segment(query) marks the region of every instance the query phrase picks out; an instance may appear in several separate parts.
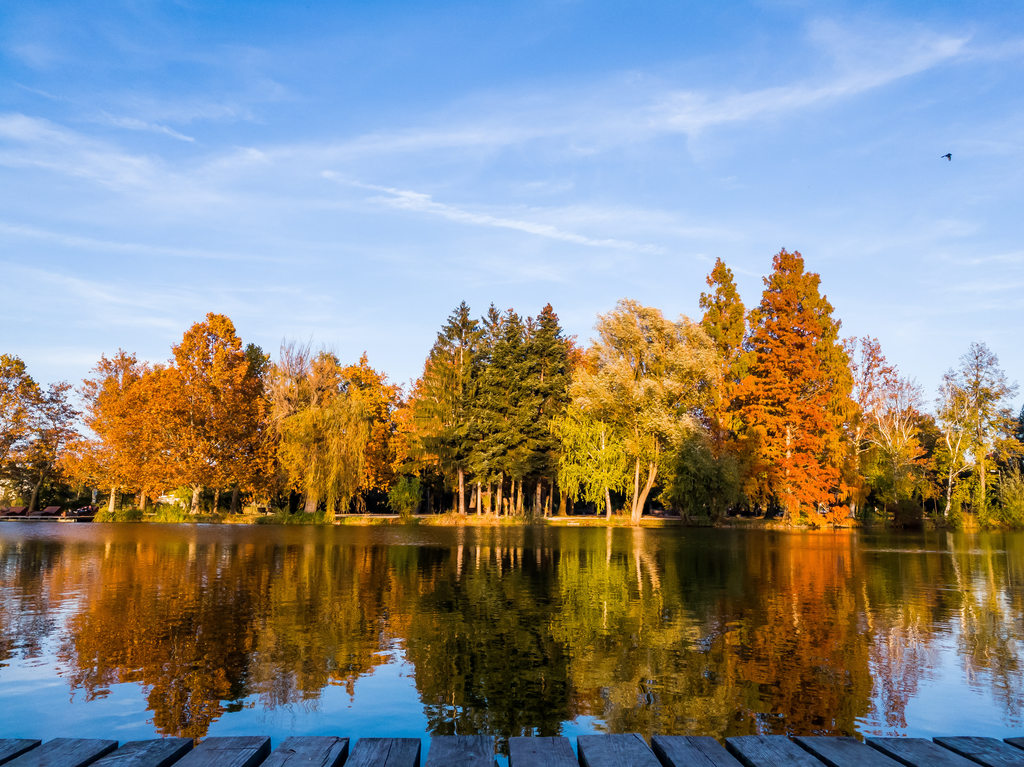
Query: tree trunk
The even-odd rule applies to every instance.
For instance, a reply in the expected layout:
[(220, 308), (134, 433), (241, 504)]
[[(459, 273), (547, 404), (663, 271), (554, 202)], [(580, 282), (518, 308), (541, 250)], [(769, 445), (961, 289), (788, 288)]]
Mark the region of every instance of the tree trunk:
[(230, 504), (230, 513), (235, 514), (239, 513), (239, 490), (236, 484), (232, 489)]
[(541, 480), (539, 477), (536, 482), (533, 514), (536, 516), (543, 514), (542, 505), (542, 487)]
[(496, 508), (496, 515), (501, 517), (503, 505), (503, 496), (504, 476), (503, 472), (499, 477), (497, 485)]
[(215, 515), (219, 510), (219, 502), (220, 490), (218, 487), (215, 491), (212, 510)]
[(148, 496), (146, 492), (142, 490), (139, 495), (140, 495), (139, 505), (140, 511), (145, 512), (147, 508), (148, 504)]
[(465, 497), (465, 493), (464, 470), (460, 467), (458, 470), (458, 480), (459, 484), (458, 493), (458, 513), (463, 516), (466, 514)]
[(318, 499), (311, 494), (305, 494), (304, 513), (311, 514), (316, 514), (318, 503)]
[(524, 513), (524, 491), (523, 493), (524, 480), (520, 479), (517, 484), (516, 505), (516, 514), (521, 517)]
[(476, 484), (476, 510), (478, 516), (482, 515), (483, 511), (483, 504), (482, 487), (479, 481)]
[(201, 490), (201, 486), (194, 484), (190, 512), (193, 515), (197, 515), (199, 511), (199, 498)]
[(45, 470), (40, 473), (38, 480), (34, 484), (27, 512), (27, 515), (32, 515), (35, 510), (38, 499), (39, 491), (46, 475), (46, 471)]
[(639, 524), (648, 495), (653, 486), (657, 471), (657, 466), (656, 462), (650, 462), (648, 466), (648, 476), (645, 484), (635, 504), (632, 512), (631, 521), (633, 525)]
[(612, 506), (610, 498), (610, 491), (607, 486), (605, 489), (606, 515), (606, 520), (610, 520), (612, 516)]
[(637, 503), (640, 491), (640, 460), (638, 457), (635, 461), (634, 472), (634, 485), (630, 508), (630, 513), (631, 521), (635, 520), (637, 516), (636, 510), (637, 508)]

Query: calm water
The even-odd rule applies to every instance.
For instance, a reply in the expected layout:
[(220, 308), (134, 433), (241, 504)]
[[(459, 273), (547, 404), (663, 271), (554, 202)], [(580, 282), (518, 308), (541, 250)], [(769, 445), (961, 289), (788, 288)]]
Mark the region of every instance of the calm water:
[(727, 736), (757, 732), (811, 734), (1020, 734), (1024, 727), (1024, 535), (893, 535), (555, 528), (352, 528), (34, 524), (0, 523), (0, 736), (48, 737), (55, 734), (130, 739), (162, 734), (271, 734), (405, 735), (488, 732), (497, 735), (632, 731)]

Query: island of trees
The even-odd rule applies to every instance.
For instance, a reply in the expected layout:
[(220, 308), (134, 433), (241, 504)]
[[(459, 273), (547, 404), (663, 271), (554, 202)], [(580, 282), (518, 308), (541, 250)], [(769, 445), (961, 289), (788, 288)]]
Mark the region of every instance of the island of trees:
[(905, 526), (929, 517), (952, 527), (970, 520), (985, 526), (1024, 526), (1024, 409), (1016, 418), (1008, 406), (1016, 390), (985, 343), (973, 343), (942, 378), (930, 411), (923, 388), (886, 359), (876, 338), (842, 338), (840, 320), (798, 251), (776, 253), (758, 306), (746, 309), (730, 269), (719, 259), (700, 297), (701, 319), (667, 319), (660, 310), (625, 299), (597, 319), (595, 340), (585, 349), (564, 334), (551, 304), (532, 317), (492, 306), (479, 318), (462, 302), (438, 332), (421, 374), (406, 393), (363, 358), (346, 365), (331, 352), (286, 342), (274, 359), (255, 344), (244, 345), (228, 317), (212, 313), (186, 331), (166, 363), (150, 364), (123, 350), (102, 358), (77, 390), (65, 381), (41, 388), (18, 357), (0, 354), (0, 496), (35, 507), (44, 499), (70, 504), (101, 492), (111, 518), (127, 507), (142, 515), (154, 499), (177, 498), (179, 518), (239, 512), (244, 505), (278, 510), (280, 518), (376, 511), (531, 518), (586, 512), (638, 522), (652, 510), (678, 512), (688, 519), (718, 522), (730, 517), (771, 517), (790, 524), (841, 525), (852, 519), (883, 519)]

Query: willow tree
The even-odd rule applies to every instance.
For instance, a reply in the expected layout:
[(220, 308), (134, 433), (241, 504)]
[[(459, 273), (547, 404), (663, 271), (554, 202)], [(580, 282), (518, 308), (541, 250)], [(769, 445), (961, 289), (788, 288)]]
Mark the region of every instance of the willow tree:
[(599, 316), (597, 326), (598, 338), (588, 350), (586, 363), (576, 369), (570, 391), (573, 404), (586, 414), (606, 422), (622, 435), (624, 449), (631, 465), (630, 520), (637, 525), (666, 456), (688, 435), (706, 427), (706, 414), (721, 376), (716, 348), (701, 326), (684, 317), (675, 322), (665, 319), (658, 309), (643, 306), (631, 300), (621, 300), (614, 311)]
[(329, 511), (347, 508), (363, 477), (367, 443), (370, 435), (371, 418), (359, 388), (348, 380), (337, 358), (327, 351), (311, 356), (308, 348), (286, 345), (281, 350), (280, 359), (270, 370), (266, 387), (269, 406), (270, 422), (277, 437), (277, 457), (289, 484), (303, 494), (305, 513), (314, 513), (322, 501)]
[(559, 444), (557, 470), (558, 483), (564, 492), (575, 501), (579, 499), (605, 509), (606, 518), (610, 519), (612, 514), (611, 491), (627, 493), (629, 485), (629, 460), (620, 434), (614, 431), (610, 424), (591, 416), (575, 407), (570, 407), (564, 415), (553, 418), (550, 427)]

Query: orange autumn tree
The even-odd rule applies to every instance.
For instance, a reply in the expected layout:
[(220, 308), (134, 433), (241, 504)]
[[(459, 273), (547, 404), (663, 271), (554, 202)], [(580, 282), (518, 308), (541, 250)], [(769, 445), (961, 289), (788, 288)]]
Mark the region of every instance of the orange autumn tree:
[(149, 453), (141, 438), (147, 416), (141, 391), (143, 377), (150, 373), (149, 365), (139, 362), (134, 354), (119, 350), (111, 359), (103, 355), (92, 370), (93, 377), (84, 379), (80, 394), (84, 404), (83, 421), (93, 435), (76, 439), (62, 464), (63, 474), (81, 483), (110, 489), (109, 510), (113, 511), (118, 493), (125, 489), (140, 489), (144, 499), (147, 490), (140, 481)]
[(759, 307), (752, 313), (752, 325), (748, 345), (754, 357), (750, 372), (739, 387), (740, 413), (749, 441), (759, 450), (759, 502), (777, 502), (789, 522), (802, 512), (836, 521), (846, 514), (846, 507), (841, 505), (847, 494), (840, 471), (845, 455), (844, 428), (854, 409), (850, 397), (852, 382), (849, 359), (839, 339), (840, 322), (832, 317), (833, 307), (819, 291), (820, 275), (805, 271), (802, 255), (782, 250), (773, 257), (773, 272), (764, 279), (765, 287)]
[(268, 462), (266, 442), (264, 436), (266, 420), (260, 382), (230, 319), (224, 315), (208, 313), (204, 322), (194, 324), (173, 349), (174, 358), (165, 390), (165, 403), (175, 436), (172, 450), (177, 482), (193, 489), (191, 513), (198, 513), (199, 495), (204, 486), (218, 490), (236, 485), (254, 487)]

